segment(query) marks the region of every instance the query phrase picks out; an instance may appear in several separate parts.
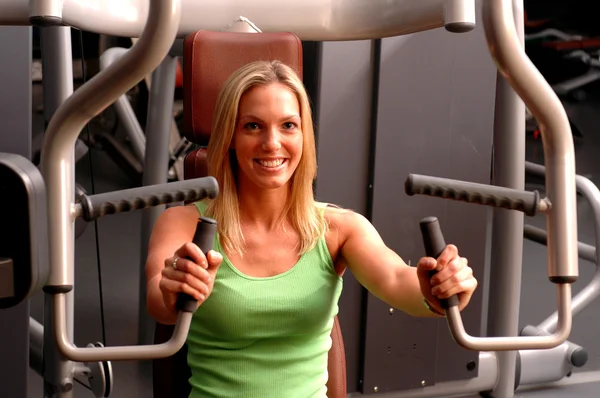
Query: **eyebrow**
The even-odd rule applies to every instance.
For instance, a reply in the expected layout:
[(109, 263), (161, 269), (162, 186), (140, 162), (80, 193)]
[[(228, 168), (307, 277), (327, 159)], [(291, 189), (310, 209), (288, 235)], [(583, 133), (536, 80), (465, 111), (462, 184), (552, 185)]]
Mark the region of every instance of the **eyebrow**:
[[(252, 119), (260, 121), (262, 121), (263, 120), (259, 117), (252, 114), (247, 114), (246, 115), (242, 115), (239, 119), (240, 121), (246, 119)], [(301, 120), (300, 115), (294, 114), (290, 115), (287, 115), (281, 118), (280, 120), (285, 120), (296, 119)]]

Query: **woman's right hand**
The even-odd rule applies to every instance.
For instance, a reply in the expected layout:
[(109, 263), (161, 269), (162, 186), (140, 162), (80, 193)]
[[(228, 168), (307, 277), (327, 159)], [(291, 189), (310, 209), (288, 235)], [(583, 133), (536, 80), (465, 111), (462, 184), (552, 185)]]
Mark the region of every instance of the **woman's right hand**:
[(174, 311), (178, 293), (186, 293), (198, 301), (198, 306), (202, 304), (209, 296), (212, 291), (214, 281), (217, 271), (223, 260), (222, 255), (214, 250), (209, 251), (205, 256), (198, 246), (190, 242), (183, 245), (170, 257), (165, 259), (159, 286), (166, 307)]

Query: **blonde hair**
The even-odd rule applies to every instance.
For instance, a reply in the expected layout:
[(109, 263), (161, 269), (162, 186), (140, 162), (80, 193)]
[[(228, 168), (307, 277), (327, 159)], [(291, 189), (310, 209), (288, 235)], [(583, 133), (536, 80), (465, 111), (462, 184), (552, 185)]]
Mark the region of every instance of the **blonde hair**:
[(220, 243), (227, 252), (243, 254), (245, 242), (240, 222), (239, 201), (236, 185), (236, 160), (230, 149), (237, 123), (239, 103), (244, 93), (253, 87), (276, 83), (283, 84), (296, 94), (299, 103), (303, 141), (303, 149), (300, 161), (290, 180), (290, 194), (282, 215), (281, 222), (288, 218), (300, 237), (298, 252), (302, 254), (312, 249), (327, 229), (327, 225), (322, 212), (318, 207), (313, 195), (313, 183), (317, 172), (315, 139), (309, 98), (301, 80), (292, 68), (279, 61), (257, 61), (245, 65), (232, 74), (223, 86), (216, 103), (211, 136), (207, 151), (208, 173), (219, 182), (219, 195), (208, 203), (206, 213), (217, 221)]

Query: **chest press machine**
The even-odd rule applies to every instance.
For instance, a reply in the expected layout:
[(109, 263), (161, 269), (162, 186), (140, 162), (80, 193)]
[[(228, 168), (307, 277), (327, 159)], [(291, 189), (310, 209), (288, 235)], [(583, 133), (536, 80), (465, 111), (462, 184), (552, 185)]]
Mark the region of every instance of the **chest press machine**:
[[(192, 314), (189, 309), (182, 308), (176, 327), (153, 345), (106, 347), (94, 343), (84, 348), (73, 345), (73, 310), (72, 293), (74, 277), (74, 220), (81, 217), (88, 221), (109, 214), (216, 196), (218, 192), (216, 181), (210, 177), (193, 178), (188, 180), (90, 196), (84, 195), (75, 203), (73, 150), (78, 134), (87, 122), (157, 67), (169, 52), (174, 42), (199, 30), (218, 31), (230, 21), (225, 5), (191, 0), (132, 0), (122, 2), (121, 13), (110, 12), (109, 3), (98, 2), (96, 9), (87, 8), (76, 0), (50, 1), (7, 0), (3, 3), (0, 24), (53, 26), (64, 24), (99, 33), (140, 38), (136, 44), (120, 58), (76, 91), (59, 107), (48, 127), (42, 152), (41, 171), (22, 158), (9, 154), (0, 155), (0, 180), (12, 199), (4, 204), (14, 211), (2, 213), (2, 224), (20, 226), (0, 248), (0, 308), (11, 308), (43, 288), (48, 302), (43, 331), (43, 373), (46, 395), (61, 398), (72, 397), (73, 376), (84, 367), (94, 371), (92, 385), (95, 396), (110, 396), (110, 361), (174, 358), (184, 345)], [(490, 51), (502, 74), (531, 110), (542, 126), (546, 151), (548, 198), (542, 199), (536, 194), (503, 188), (411, 174), (405, 183), (408, 195), (424, 194), (523, 211), (528, 215), (540, 210), (548, 215), (549, 278), (557, 287), (559, 300), (558, 325), (554, 333), (538, 336), (480, 338), (469, 336), (464, 329), (453, 299), (448, 301), (447, 312), (450, 329), (457, 342), (468, 349), (480, 350), (491, 375), (498, 372), (494, 351), (551, 349), (564, 344), (571, 330), (570, 284), (578, 277), (574, 153), (568, 121), (557, 98), (524, 54), (513, 23), (511, 2), (499, 0), (484, 1), (483, 20)], [(264, 32), (289, 32), (303, 40), (351, 40), (390, 37), (444, 26), (450, 32), (466, 32), (473, 28), (475, 21), (474, 2), (469, 0), (405, 1), (370, 0), (367, 8), (362, 0), (347, 0), (336, 2), (274, 2), (267, 7), (278, 12), (270, 13), (261, 8), (253, 15), (254, 2), (236, 3)], [(443, 383), (400, 395), (408, 397), (440, 396), (445, 394), (489, 390), (495, 387), (497, 377), (480, 374), (479, 381), (469, 386)], [(434, 255), (442, 241), (434, 219), (423, 221), (423, 235), (427, 254)], [(189, 156), (194, 177), (205, 173), (198, 170), (200, 151)], [(256, 43), (268, 38), (269, 34), (256, 33)], [(335, 398), (345, 396), (344, 387), (336, 393)], [(340, 367), (344, 367), (343, 356), (338, 357)], [(284, 11), (288, 19), (277, 18)], [(193, 68), (183, 73), (195, 73)]]

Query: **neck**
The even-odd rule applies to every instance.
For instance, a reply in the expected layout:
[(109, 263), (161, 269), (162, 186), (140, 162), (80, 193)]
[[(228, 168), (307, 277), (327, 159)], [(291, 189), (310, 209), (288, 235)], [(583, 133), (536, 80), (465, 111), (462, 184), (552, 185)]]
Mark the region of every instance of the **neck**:
[(261, 189), (251, 190), (245, 190), (239, 189), (238, 194), (239, 202), (240, 220), (242, 224), (251, 225), (267, 231), (271, 231), (280, 227), (281, 218), (289, 196), (289, 186), (287, 185), (278, 189), (265, 190)]

